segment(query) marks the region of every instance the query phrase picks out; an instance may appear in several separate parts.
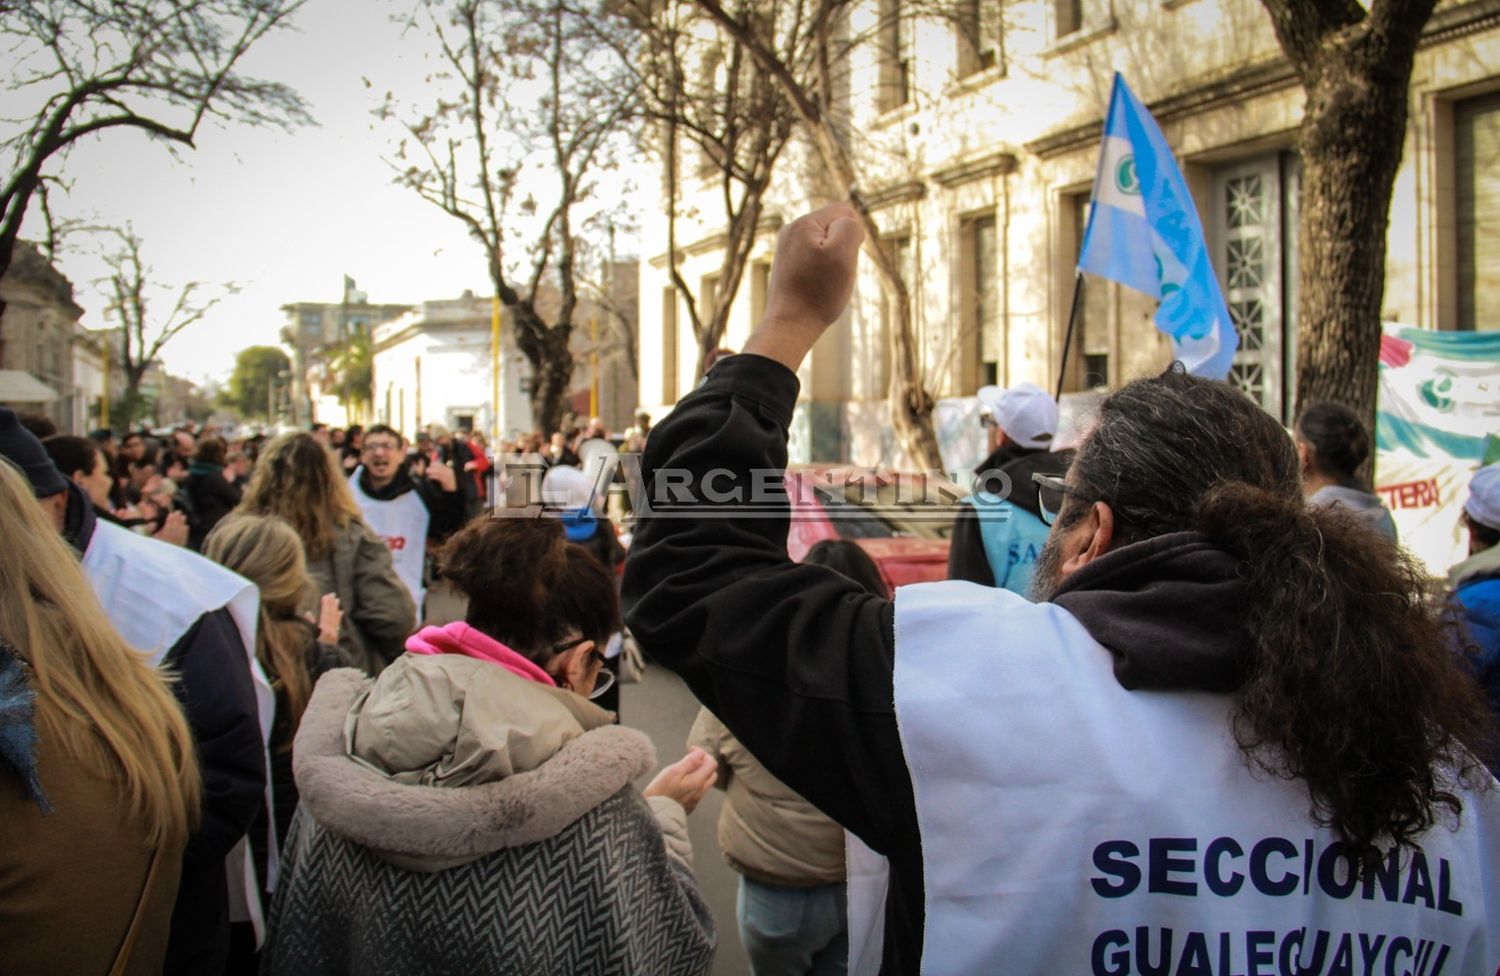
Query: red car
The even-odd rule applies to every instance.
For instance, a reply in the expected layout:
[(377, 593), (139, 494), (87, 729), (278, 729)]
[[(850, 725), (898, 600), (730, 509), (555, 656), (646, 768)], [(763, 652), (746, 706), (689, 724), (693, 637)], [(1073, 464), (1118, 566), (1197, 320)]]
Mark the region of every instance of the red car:
[(874, 559), (889, 587), (946, 579), (950, 535), (960, 499), (969, 493), (953, 482), (930, 474), (868, 470), (829, 465), (807, 465), (788, 469), (785, 479), (792, 506), (787, 549), (794, 560), (801, 561), (814, 543), (826, 539), (850, 539), (861, 546)]

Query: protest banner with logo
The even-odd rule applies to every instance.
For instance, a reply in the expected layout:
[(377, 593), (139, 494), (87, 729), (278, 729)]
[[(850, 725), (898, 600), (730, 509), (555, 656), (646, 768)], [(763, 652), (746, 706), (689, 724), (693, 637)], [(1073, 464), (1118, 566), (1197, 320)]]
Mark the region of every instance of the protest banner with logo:
[(1393, 515), (1401, 542), (1424, 562), (1432, 576), (1444, 576), (1450, 566), (1467, 556), (1467, 537), (1460, 530), (1459, 519), (1469, 479), (1491, 451), (1500, 428), (1500, 332), (1431, 331), (1387, 323), (1381, 339), (1377, 420), (1376, 491)]

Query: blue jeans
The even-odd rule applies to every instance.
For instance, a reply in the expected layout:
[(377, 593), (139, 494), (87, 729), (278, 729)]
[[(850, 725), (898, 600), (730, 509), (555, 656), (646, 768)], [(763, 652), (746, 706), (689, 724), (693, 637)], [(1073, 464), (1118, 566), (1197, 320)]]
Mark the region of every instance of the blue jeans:
[(806, 888), (796, 888), (765, 884), (742, 876), (738, 892), (737, 915), (741, 937), (749, 958), (752, 976), (843, 976), (847, 971), (848, 954), (846, 886), (843, 882)]

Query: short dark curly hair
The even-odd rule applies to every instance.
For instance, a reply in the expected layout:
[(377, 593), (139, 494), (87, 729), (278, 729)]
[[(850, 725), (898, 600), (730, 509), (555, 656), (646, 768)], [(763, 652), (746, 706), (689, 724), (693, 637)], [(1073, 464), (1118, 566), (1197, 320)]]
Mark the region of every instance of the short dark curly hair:
[(452, 580), (468, 598), (466, 623), (540, 664), (546, 661), (553, 646), (575, 631), (602, 646), (620, 626), (619, 600), (613, 577), (590, 552), (567, 541), (559, 519), (545, 518), (498, 518), (473, 520), (446, 543), (439, 557), (443, 577)]

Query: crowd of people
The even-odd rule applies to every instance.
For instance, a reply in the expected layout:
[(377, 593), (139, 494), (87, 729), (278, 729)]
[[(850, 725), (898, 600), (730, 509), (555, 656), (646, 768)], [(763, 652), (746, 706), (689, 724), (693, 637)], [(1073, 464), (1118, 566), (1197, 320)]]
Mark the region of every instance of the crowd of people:
[[(598, 457), (640, 451), (644, 476), (752, 482), (783, 467), (801, 360), (847, 302), (861, 230), (849, 213), (832, 206), (783, 229), (764, 320), (741, 354), (716, 353), (709, 376), (653, 431), (648, 417), (617, 438), (598, 420), (489, 447), (480, 434), (432, 425), (411, 440), (387, 424), (236, 437), (211, 428), (74, 437), (0, 407), (0, 827), (0, 971), (9, 974), (705, 974), (719, 931), (697, 883), (686, 819), (714, 786), (724, 791), (718, 847), (739, 880), (736, 924), (753, 974), (1351, 972), (1357, 952), (1367, 971), (1493, 974), (1500, 960), (1500, 738), (1500, 464), (1479, 469), (1464, 500), (1469, 555), (1435, 594), (1364, 477), (1373, 443), (1359, 415), (1334, 403), (1307, 404), (1289, 432), (1233, 388), (1171, 370), (1110, 393), (1081, 442), (1062, 448), (1057, 402), (1030, 383), (978, 392), (988, 454), (952, 528), (947, 581), (895, 589), (858, 542), (826, 539), (792, 562), (786, 516), (737, 519), (716, 500), (698, 518), (640, 517), (627, 551), (601, 493)], [(633, 644), (681, 675), (702, 705), (677, 760), (660, 769), (649, 739), (620, 723), (621, 648)], [(546, 518), (484, 517), (521, 487), (494, 467), (507, 454), (538, 470)]]

